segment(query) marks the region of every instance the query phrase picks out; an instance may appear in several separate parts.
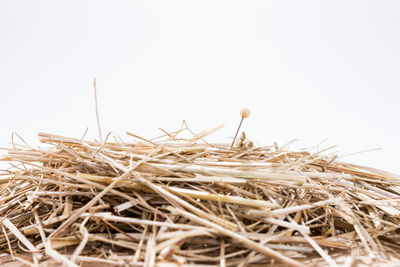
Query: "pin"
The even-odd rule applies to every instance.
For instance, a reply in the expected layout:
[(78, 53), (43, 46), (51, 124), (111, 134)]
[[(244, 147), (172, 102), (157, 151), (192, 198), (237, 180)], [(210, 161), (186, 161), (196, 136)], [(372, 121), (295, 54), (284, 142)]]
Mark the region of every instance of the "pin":
[(235, 140), (237, 136), (241, 126), (244, 119), (249, 117), (250, 115), (250, 110), (247, 108), (243, 108), (240, 112), (241, 120), (236, 133), (230, 148), (232, 148), (234, 144)]

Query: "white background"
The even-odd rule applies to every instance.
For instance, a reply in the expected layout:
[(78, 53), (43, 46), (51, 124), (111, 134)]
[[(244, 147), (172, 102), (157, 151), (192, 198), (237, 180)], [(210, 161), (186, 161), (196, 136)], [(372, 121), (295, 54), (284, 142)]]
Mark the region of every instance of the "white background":
[(312, 146), (326, 137), (331, 136), (324, 146), (336, 144), (341, 155), (377, 147), (383, 150), (354, 155), (343, 160), (400, 173), (399, 109), (400, 67), (400, 1), (159, 1), (1, 1), (0, 5), (0, 112), (1, 116), (0, 143), (2, 147), (9, 146), (11, 132), (16, 131), (32, 144), (37, 146), (36, 133), (41, 131), (80, 138), (88, 125), (90, 138), (98, 138), (93, 99), (92, 78), (97, 76), (101, 123), (104, 133), (111, 131), (124, 135), (126, 130), (147, 137), (158, 136), (158, 127), (168, 130), (178, 129), (184, 118), (194, 131), (209, 129), (223, 123), (227, 126), (213, 136), (230, 140), (239, 122), (239, 109), (249, 107), (253, 113), (244, 123), (244, 130), (259, 145), (282, 144), (294, 138), (301, 140), (293, 148)]

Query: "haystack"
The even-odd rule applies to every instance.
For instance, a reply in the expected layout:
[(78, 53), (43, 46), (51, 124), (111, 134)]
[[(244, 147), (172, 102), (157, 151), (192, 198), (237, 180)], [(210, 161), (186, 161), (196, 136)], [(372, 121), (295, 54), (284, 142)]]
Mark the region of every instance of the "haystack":
[(35, 149), (22, 142), (13, 145), (1, 159), (11, 164), (13, 168), (1, 170), (0, 220), (1, 224), (0, 247), (9, 257), (1, 256), (0, 261), (5, 265), (7, 260), (33, 266), (156, 266), (162, 267), (183, 266), (328, 266), (377, 265), (396, 262), (395, 254), (400, 251), (400, 177), (383, 171), (341, 162), (328, 149), (288, 150), (286, 146), (277, 145), (257, 147), (243, 135), (232, 147), (230, 143), (208, 143), (205, 137), (216, 129), (196, 135), (186, 127), (154, 139), (145, 139), (129, 132), (129, 142), (109, 136), (103, 142), (78, 139), (43, 133), (39, 134), (41, 146)]

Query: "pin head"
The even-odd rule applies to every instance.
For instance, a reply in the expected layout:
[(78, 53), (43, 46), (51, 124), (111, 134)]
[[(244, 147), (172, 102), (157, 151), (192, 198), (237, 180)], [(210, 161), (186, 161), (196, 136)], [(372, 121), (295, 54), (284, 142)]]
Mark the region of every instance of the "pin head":
[(240, 112), (241, 117), (244, 118), (248, 118), (250, 115), (250, 110), (247, 108), (243, 108)]

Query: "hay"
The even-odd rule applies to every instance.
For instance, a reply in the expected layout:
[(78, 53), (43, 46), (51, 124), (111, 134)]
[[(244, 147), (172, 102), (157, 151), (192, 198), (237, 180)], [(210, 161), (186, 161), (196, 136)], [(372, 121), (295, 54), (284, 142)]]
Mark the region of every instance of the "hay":
[(61, 263), (66, 266), (91, 264), (111, 266), (263, 266), (267, 264), (281, 264), (289, 266), (320, 265), (350, 265), (354, 263), (375, 264), (393, 261), (392, 255), (400, 250), (400, 177), (386, 172), (336, 161), (337, 156), (327, 150), (313, 152), (309, 150), (289, 151), (283, 146), (256, 147), (242, 135), (235, 146), (205, 142), (204, 137), (217, 129), (195, 135), (186, 127), (178, 131), (150, 140), (128, 133), (136, 141), (128, 143), (115, 138), (115, 142), (98, 142), (40, 133), (39, 137), (45, 148), (32, 148), (26, 145), (14, 145), (2, 159), (12, 164), (13, 168), (0, 172), (1, 187), (0, 208), (1, 223), (0, 246), (14, 259), (29, 265)]

